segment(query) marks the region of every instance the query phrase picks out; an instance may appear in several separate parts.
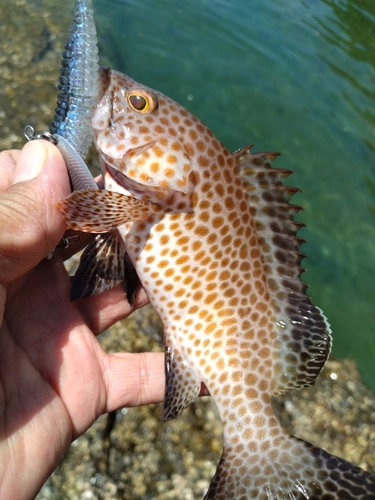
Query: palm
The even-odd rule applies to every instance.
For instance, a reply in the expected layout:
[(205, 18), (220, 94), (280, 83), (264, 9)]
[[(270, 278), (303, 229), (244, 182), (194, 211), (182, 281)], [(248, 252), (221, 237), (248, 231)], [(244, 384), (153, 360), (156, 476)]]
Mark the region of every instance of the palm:
[[(72, 440), (89, 427), (101, 413), (123, 406), (159, 401), (162, 397), (164, 380), (162, 355), (154, 354), (108, 354), (103, 351), (95, 336), (115, 322), (129, 314), (131, 310), (120, 287), (102, 295), (70, 303), (69, 296), (70, 281), (61, 258), (59, 254), (50, 261), (44, 260), (23, 274), (16, 269), (17, 278), (9, 281), (0, 291), (7, 290), (4, 317), (0, 330), (0, 462), (2, 469), (0, 476), (0, 490), (2, 498), (32, 498), (58, 463)], [(7, 261), (7, 247), (0, 236), (0, 272), (3, 261)], [(147, 302), (142, 292), (137, 305)], [(6, 276), (8, 271), (4, 268), (2, 274)], [(10, 206), (6, 198), (4, 207)]]
[[(59, 431), (63, 425), (68, 439), (83, 431), (98, 414), (105, 402), (102, 374), (102, 359), (104, 354), (84, 321), (81, 313), (75, 305), (69, 303), (68, 286), (68, 279), (60, 261), (43, 262), (8, 288), (7, 308), (4, 320), (0, 363), (1, 377), (7, 401), (12, 393), (13, 408), (5, 407), (10, 415), (9, 425), (15, 430), (20, 426), (28, 425), (42, 407), (47, 413), (43, 419), (50, 415), (55, 426), (58, 419)], [(90, 391), (84, 386), (90, 383)]]

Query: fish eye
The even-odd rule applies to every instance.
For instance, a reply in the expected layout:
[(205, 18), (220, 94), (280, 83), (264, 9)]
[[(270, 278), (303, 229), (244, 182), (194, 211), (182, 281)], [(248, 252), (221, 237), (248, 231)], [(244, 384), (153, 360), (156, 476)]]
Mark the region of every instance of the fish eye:
[(137, 90), (137, 89), (129, 92), (127, 99), (128, 99), (128, 103), (132, 110), (137, 112), (144, 113), (150, 113), (154, 111), (157, 106), (157, 100), (154, 96), (147, 92), (143, 90)]

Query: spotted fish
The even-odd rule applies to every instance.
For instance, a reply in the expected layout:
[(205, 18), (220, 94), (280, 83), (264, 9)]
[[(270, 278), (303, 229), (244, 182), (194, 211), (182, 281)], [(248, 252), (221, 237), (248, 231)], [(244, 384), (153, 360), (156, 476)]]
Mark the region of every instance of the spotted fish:
[(298, 251), (302, 240), (295, 235), (302, 224), (293, 219), (300, 208), (288, 202), (297, 189), (282, 185), (290, 171), (272, 168), (276, 153), (251, 153), (249, 146), (232, 154), (220, 143), (206, 126), (184, 108), (159, 92), (149, 88), (116, 71), (102, 69), (100, 102), (92, 116), (106, 189), (79, 191), (58, 203), (69, 228), (100, 233), (84, 253), (76, 279), (74, 297), (82, 297), (105, 290), (124, 280), (125, 262), (131, 262), (163, 324), (166, 368), (166, 392), (162, 415), (164, 420), (175, 418), (198, 396), (203, 381), (213, 398), (223, 424), (223, 454), (205, 499), (226, 500), (270, 499), (369, 500), (375, 498), (375, 477), (345, 461), (290, 435), (279, 423), (272, 408), (271, 396), (312, 385), (325, 363), (331, 347), (330, 328), (321, 310), (312, 304), (300, 279), (302, 254)]

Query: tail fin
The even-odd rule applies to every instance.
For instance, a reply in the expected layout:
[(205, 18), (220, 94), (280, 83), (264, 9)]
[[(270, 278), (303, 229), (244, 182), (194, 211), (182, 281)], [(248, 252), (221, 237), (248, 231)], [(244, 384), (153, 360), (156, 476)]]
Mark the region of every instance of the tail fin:
[(375, 476), (344, 460), (329, 454), (323, 450), (298, 439), (290, 436), (293, 451), (298, 450), (295, 457), (286, 451), (286, 442), (281, 446), (285, 451), (277, 461), (272, 461), (272, 449), (263, 454), (259, 453), (244, 459), (247, 454), (235, 452), (236, 446), (231, 450), (225, 449), (214, 477), (204, 500), (344, 500), (375, 500)]

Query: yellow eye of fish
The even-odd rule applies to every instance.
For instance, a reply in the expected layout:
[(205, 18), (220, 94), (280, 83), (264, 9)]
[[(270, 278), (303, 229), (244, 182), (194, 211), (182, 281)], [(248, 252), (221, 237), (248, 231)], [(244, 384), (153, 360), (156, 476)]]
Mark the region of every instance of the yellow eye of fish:
[(131, 90), (128, 95), (128, 102), (131, 109), (137, 112), (144, 113), (150, 113), (154, 111), (157, 106), (157, 99), (149, 93), (143, 90)]

